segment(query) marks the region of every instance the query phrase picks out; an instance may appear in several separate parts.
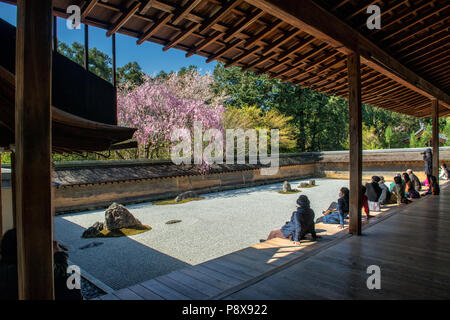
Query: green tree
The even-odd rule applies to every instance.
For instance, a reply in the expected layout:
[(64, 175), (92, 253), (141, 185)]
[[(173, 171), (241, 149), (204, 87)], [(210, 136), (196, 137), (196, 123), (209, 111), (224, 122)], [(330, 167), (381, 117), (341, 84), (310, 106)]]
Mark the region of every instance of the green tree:
[[(112, 60), (110, 56), (96, 48), (90, 48), (89, 51), (89, 70), (98, 76), (102, 78), (107, 81), (112, 81)], [(58, 41), (58, 52), (62, 54), (70, 59), (75, 62), (83, 66), (84, 64), (84, 53), (85, 49), (83, 45), (77, 42), (73, 42), (71, 47), (66, 42)]]
[(409, 145), (410, 148), (415, 148), (419, 147), (419, 142), (416, 135), (415, 136), (415, 132), (412, 132), (410, 136), (410, 140)]
[(394, 134), (390, 126), (389, 125), (386, 129), (385, 133), (385, 137), (386, 147), (390, 149), (394, 142), (395, 136), (394, 138)]
[(133, 86), (137, 86), (143, 84), (144, 82), (144, 73), (142, 70), (141, 66), (135, 61), (133, 62), (129, 62), (122, 67), (117, 68), (117, 80), (122, 83), (129, 83)]
[(369, 127), (365, 124), (363, 124), (362, 129), (362, 135), (363, 149), (366, 150), (381, 149), (382, 147), (382, 143), (379, 138), (379, 137), (376, 132), (376, 128), (373, 127)]
[(215, 81), (214, 90), (217, 94), (221, 93), (229, 97), (226, 103), (231, 106), (238, 107), (249, 105), (269, 109), (272, 105), (275, 85), (279, 80), (270, 80), (267, 75), (257, 75), (251, 71), (242, 71), (241, 68), (233, 66), (234, 67), (225, 68), (223, 64), (219, 63), (215, 68), (213, 74)]

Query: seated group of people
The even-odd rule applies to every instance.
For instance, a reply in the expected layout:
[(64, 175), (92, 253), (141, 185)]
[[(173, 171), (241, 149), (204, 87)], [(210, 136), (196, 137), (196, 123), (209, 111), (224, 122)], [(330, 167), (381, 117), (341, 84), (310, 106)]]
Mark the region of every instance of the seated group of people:
[[(420, 198), (420, 192), (423, 186), (429, 187), (426, 194), (439, 195), (440, 189), (436, 177), (431, 176), (422, 183), (410, 168), (405, 173), (396, 175), (389, 188), (387, 187), (383, 176), (372, 176), (371, 181), (362, 187), (362, 206), (369, 220), (371, 211), (379, 212), (381, 205), (392, 203), (403, 204), (409, 204), (413, 198)], [(332, 202), (328, 209), (314, 222), (315, 213), (310, 207), (308, 196), (302, 195), (297, 199), (297, 210), (292, 213), (291, 220), (287, 222), (281, 229), (271, 231), (267, 239), (268, 240), (275, 238), (289, 239), (293, 241), (296, 245), (310, 233), (314, 242), (321, 237), (316, 234), (315, 227), (315, 223), (338, 224), (340, 228), (344, 228), (344, 221), (348, 218), (349, 208), (349, 189), (343, 186), (339, 192), (339, 197), (337, 202)]]
[[(6, 232), (1, 240), (0, 281), (0, 300), (18, 300), (18, 287), (17, 252), (17, 243), (16, 230), (12, 229)], [(70, 275), (67, 273), (68, 263), (68, 257), (67, 253), (58, 249), (58, 244), (54, 241), (54, 274), (55, 300), (82, 300), (83, 297), (80, 289), (69, 289), (67, 286), (67, 281)]]

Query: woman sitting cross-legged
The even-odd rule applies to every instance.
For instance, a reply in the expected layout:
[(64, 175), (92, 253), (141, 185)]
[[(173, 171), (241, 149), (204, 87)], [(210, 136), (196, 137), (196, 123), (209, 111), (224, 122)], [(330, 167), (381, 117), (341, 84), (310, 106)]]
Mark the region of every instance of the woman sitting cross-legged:
[(403, 179), (405, 183), (405, 193), (406, 197), (413, 198), (420, 198), (420, 195), (415, 188), (414, 184), (407, 173), (403, 173)]
[(276, 238), (290, 239), (294, 241), (294, 244), (300, 244), (300, 240), (304, 239), (307, 234), (310, 233), (314, 241), (320, 237), (316, 235), (315, 229), (314, 218), (315, 215), (313, 210), (310, 208), (310, 204), (309, 200), (306, 195), (301, 195), (297, 200), (298, 209), (292, 213), (291, 220), (287, 222), (281, 229), (272, 231), (269, 235), (267, 239), (268, 240)]
[(437, 180), (435, 176), (430, 176), (431, 183), (430, 184), (430, 193), (433, 195), (439, 195), (440, 191), (439, 182), (438, 184)]
[(394, 185), (391, 192), (392, 192), (391, 199), (396, 201), (398, 205), (399, 204), (407, 204), (411, 202), (411, 201), (406, 198), (405, 193), (405, 188), (402, 183), (402, 179), (398, 176), (394, 176)]
[(345, 187), (341, 187), (339, 194), (339, 198), (335, 209), (333, 208), (335, 203), (332, 203), (327, 211), (323, 212), (324, 215), (316, 220), (316, 223), (321, 222), (328, 224), (339, 224), (339, 227), (342, 228), (344, 227), (344, 219), (346, 219), (348, 215), (349, 209), (349, 189)]

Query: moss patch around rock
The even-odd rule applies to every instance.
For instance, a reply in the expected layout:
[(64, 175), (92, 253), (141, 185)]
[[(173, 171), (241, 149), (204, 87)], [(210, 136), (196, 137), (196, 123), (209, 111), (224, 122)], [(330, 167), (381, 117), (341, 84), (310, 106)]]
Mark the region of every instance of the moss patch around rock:
[(319, 186), (317, 185), (310, 185), (302, 187), (298, 186), (298, 188), (311, 188)]
[(98, 238), (117, 237), (130, 236), (142, 233), (148, 231), (152, 229), (150, 226), (146, 225), (139, 225), (141, 226), (137, 226), (128, 228), (123, 228), (115, 230), (110, 230), (104, 229), (101, 231), (95, 236), (88, 237), (91, 238)]
[(301, 192), (301, 190), (297, 190), (287, 191), (279, 190), (278, 193), (283, 194), (293, 194)]
[(205, 199), (205, 197), (199, 197), (197, 198), (187, 198), (182, 200), (178, 202), (177, 202), (174, 200), (168, 200), (156, 202), (151, 203), (154, 205), (169, 205), (180, 204), (192, 201), (196, 201)]

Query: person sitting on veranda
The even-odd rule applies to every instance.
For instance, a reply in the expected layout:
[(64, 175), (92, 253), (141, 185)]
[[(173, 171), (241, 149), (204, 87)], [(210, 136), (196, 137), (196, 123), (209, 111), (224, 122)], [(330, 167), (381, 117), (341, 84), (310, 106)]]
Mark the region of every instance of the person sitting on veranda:
[(391, 200), (396, 201), (398, 205), (403, 204), (407, 204), (411, 202), (411, 201), (406, 198), (405, 192), (405, 188), (402, 183), (402, 179), (398, 176), (394, 176), (394, 185), (392, 189)]
[(405, 183), (405, 193), (406, 197), (413, 199), (414, 198), (420, 198), (420, 194), (415, 190), (413, 182), (410, 179), (408, 174), (407, 173), (403, 173), (403, 179)]
[(445, 180), (449, 180), (449, 172), (445, 163), (444, 162), (441, 166), (441, 171), (439, 177), (439, 179)]
[(413, 182), (415, 190), (418, 192), (422, 191), (421, 190), (421, 183), (419, 179), (414, 173), (412, 169), (409, 169), (406, 171), (409, 176), (410, 180)]
[(431, 181), (430, 186), (430, 193), (433, 195), (439, 195), (440, 193), (440, 189), (439, 184), (435, 176), (430, 176)]
[(366, 194), (366, 187), (364, 186), (363, 185), (361, 190), (362, 194), (362, 207), (367, 217), (367, 219), (371, 218), (370, 213), (368, 202), (368, 198)]
[(373, 176), (371, 180), (371, 182), (366, 183), (366, 189), (367, 189), (366, 193), (368, 197), (369, 209), (371, 211), (379, 212), (380, 210), (380, 204), (379, 199), (382, 193), (382, 190), (379, 185), (380, 178), (377, 176)]
[(17, 259), (17, 249), (16, 230), (12, 229), (6, 232), (3, 236), (1, 243), (1, 250), (0, 271), (0, 300), (18, 300), (18, 282)]
[[(17, 244), (16, 229), (11, 229), (4, 234), (1, 245), (2, 260), (0, 262), (0, 300), (18, 300), (18, 284), (17, 261)], [(81, 290), (76, 288), (70, 289), (67, 286), (67, 280), (70, 276), (67, 274), (68, 260), (67, 262), (68, 256), (65, 252), (56, 251), (54, 246), (54, 276), (55, 300), (82, 300), (83, 298)]]
[(383, 176), (380, 176), (379, 186), (382, 191), (381, 196), (380, 194), (379, 201), (381, 205), (383, 205), (389, 203), (391, 195), (389, 189), (385, 184), (385, 181)]
[[(405, 184), (403, 180), (402, 181), (402, 176), (399, 172), (395, 177), (400, 177), (400, 179), (402, 183), (403, 187), (405, 187)], [(395, 181), (393, 181), (390, 185), (389, 190), (392, 194), (392, 190), (395, 185)]]
[(337, 202), (333, 202), (325, 212), (323, 212), (323, 216), (318, 218), (315, 223), (322, 222), (328, 224), (339, 224), (338, 228), (344, 228), (344, 221), (347, 217), (349, 212), (349, 189), (345, 187), (341, 187), (339, 194), (339, 198)]
[(282, 228), (277, 230), (271, 231), (267, 239), (268, 240), (275, 238), (289, 239), (295, 242), (293, 244), (300, 244), (300, 240), (304, 239), (307, 234), (311, 233), (312, 238), (315, 242), (315, 240), (320, 237), (316, 235), (314, 221), (314, 211), (310, 208), (310, 204), (309, 200), (306, 195), (301, 195), (297, 200), (297, 210), (292, 213), (291, 220), (287, 222)]

